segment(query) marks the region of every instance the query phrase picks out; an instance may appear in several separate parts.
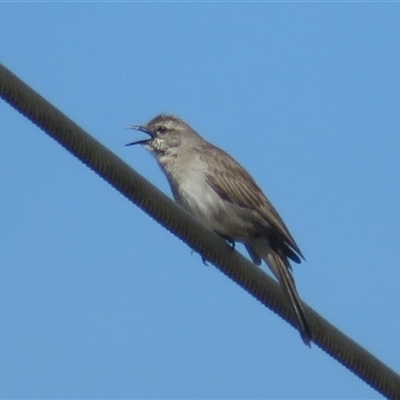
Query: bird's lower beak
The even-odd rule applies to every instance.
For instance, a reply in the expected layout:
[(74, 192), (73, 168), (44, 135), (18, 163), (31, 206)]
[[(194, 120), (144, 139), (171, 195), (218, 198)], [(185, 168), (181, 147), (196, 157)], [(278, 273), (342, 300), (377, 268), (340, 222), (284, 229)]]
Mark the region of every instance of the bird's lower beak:
[(153, 136), (152, 132), (151, 132), (145, 127), (137, 125), (129, 125), (124, 128), (128, 129), (132, 129), (141, 131), (151, 136), (150, 139), (145, 139), (132, 142), (129, 143), (124, 146), (129, 146), (139, 144), (143, 145), (147, 143), (152, 140)]

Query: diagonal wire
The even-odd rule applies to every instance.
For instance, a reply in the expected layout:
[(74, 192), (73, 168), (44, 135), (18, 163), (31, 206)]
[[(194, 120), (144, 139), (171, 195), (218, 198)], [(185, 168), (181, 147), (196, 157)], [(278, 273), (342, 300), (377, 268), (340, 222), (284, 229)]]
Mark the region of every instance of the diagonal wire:
[[(205, 227), (130, 167), (22, 81), (0, 63), (0, 96), (13, 107), (49, 135), (126, 197), (210, 262), (263, 304), (293, 326), (297, 326), (296, 319), (288, 302), (277, 283), (264, 272), (235, 251), (221, 239)], [(400, 376), (371, 354), (332, 325), (308, 306), (303, 304), (311, 327), (314, 343), (387, 398), (400, 399)]]

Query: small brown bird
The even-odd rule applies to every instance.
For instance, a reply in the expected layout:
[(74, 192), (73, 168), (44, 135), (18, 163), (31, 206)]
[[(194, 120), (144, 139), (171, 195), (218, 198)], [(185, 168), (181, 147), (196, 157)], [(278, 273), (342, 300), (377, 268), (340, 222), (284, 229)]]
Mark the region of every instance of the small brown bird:
[(141, 144), (154, 155), (168, 180), (174, 197), (178, 203), (190, 212), (207, 227), (232, 243), (236, 241), (244, 243), (253, 261), (259, 266), (263, 259), (280, 283), (291, 303), (298, 320), (300, 335), (308, 346), (312, 337), (309, 325), (291, 273), (290, 259), (299, 264), (304, 258), (298, 246), (278, 213), (248, 172), (227, 153), (203, 139), (200, 135), (181, 119), (169, 114), (161, 114), (142, 126), (127, 126), (146, 133), (150, 138), (130, 143), (126, 145)]

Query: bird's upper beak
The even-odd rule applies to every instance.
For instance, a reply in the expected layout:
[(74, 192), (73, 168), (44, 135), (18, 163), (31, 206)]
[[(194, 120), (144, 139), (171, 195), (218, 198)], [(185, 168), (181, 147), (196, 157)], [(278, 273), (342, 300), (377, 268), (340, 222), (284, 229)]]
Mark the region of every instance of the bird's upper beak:
[(145, 139), (132, 142), (129, 143), (124, 146), (129, 146), (138, 144), (142, 144), (142, 145), (147, 143), (153, 139), (154, 135), (149, 129), (144, 126), (134, 125), (129, 125), (124, 128), (128, 129), (132, 129), (141, 131), (149, 135), (150, 135), (150, 139)]

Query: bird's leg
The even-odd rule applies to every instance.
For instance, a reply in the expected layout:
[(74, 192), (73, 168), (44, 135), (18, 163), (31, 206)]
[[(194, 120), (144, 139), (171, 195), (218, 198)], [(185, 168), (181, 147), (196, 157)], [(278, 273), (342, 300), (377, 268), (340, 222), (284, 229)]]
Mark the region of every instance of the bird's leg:
[(231, 238), (228, 236), (221, 234), (217, 233), (221, 238), (227, 241), (233, 251), (235, 248), (235, 241)]
[[(220, 234), (218, 232), (214, 232), (223, 239), (227, 241), (230, 246), (232, 250), (232, 252), (235, 248), (235, 241), (231, 238), (228, 236)], [(203, 256), (201, 256), (203, 264), (207, 266), (208, 266), (207, 259)]]

